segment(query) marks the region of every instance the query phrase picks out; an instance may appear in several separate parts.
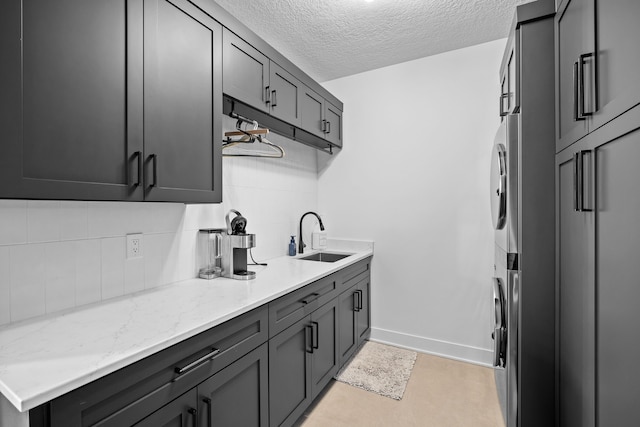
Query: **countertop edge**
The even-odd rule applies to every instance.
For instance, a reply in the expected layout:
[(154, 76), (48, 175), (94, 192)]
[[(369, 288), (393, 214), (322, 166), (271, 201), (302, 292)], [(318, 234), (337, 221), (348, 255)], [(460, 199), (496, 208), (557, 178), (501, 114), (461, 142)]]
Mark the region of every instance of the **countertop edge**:
[[(29, 396), (20, 396), (0, 378), (0, 392), (21, 412), (25, 412), (123, 368), (176, 344), (272, 301), (291, 292), (367, 258), (373, 256), (373, 242), (367, 250), (358, 250), (350, 256), (335, 263), (321, 263), (327, 268), (318, 273), (312, 275), (293, 285), (285, 287), (260, 299), (216, 317), (212, 317), (210, 321), (205, 322), (185, 331), (179, 333), (153, 345), (124, 356), (116, 361), (104, 365), (89, 373), (80, 373), (77, 377), (46, 390)], [(335, 252), (348, 252), (342, 247), (326, 249)], [(166, 287), (178, 286), (182, 283), (200, 279), (189, 279), (189, 280), (168, 285)], [(136, 298), (136, 294), (122, 297), (124, 300)], [(302, 256), (306, 256), (318, 251), (308, 251)], [(96, 304), (97, 308), (104, 304)], [(284, 256), (280, 258), (292, 258)]]

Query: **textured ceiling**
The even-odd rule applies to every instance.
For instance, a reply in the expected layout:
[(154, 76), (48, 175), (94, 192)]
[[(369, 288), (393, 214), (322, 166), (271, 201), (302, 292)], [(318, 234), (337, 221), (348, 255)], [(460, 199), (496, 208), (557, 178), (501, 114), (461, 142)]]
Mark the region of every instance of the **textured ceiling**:
[(324, 81), (464, 47), (507, 37), (516, 5), (529, 2), (529, 0), (251, 0), (214, 0), (317, 81)]

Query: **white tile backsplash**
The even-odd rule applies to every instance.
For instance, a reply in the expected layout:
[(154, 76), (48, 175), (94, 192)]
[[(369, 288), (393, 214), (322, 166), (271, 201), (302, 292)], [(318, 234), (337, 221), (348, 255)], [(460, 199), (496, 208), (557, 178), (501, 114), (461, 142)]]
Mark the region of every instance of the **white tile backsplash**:
[(106, 299), (119, 296), (124, 295), (124, 266), (126, 251), (126, 237), (116, 237), (114, 238), (105, 238), (101, 240), (101, 254), (102, 264), (101, 268), (102, 286), (102, 299)]
[(51, 201), (31, 200), (27, 202), (27, 239), (28, 243), (48, 242), (60, 241), (60, 231), (61, 227), (59, 201)]
[(0, 325), (9, 323), (11, 319), (10, 314), (11, 303), (10, 282), (10, 256), (9, 247), (0, 247)]
[[(248, 220), (247, 231), (257, 235), (257, 245), (252, 252), (258, 262), (287, 254), (290, 235), (298, 235), (297, 226), (301, 213), (317, 209), (317, 157), (316, 150), (270, 133), (269, 140), (283, 146), (287, 154), (284, 159), (223, 158), (223, 201), (219, 204), (201, 204), (187, 205), (176, 203), (0, 200), (0, 325), (95, 302), (174, 282), (197, 277), (197, 231), (202, 228), (226, 228), (225, 215), (231, 208), (240, 211)], [(126, 260), (126, 233), (143, 233), (143, 258)], [(226, 131), (232, 129), (236, 123), (225, 118)]]
[(0, 245), (22, 244), (27, 242), (27, 202), (22, 200), (0, 200)]
[(102, 263), (101, 248), (101, 239), (91, 239), (89, 240), (82, 240), (76, 241), (76, 254), (75, 258), (76, 268), (76, 304), (81, 305), (88, 304), (102, 300), (102, 288), (101, 290), (102, 278), (101, 267)]
[(46, 297), (46, 257), (45, 244), (31, 244), (27, 245), (18, 245), (10, 247), (10, 273), (11, 287), (10, 291), (11, 295), (11, 321), (13, 322), (45, 314), (46, 310), (46, 305), (45, 301)]
[(76, 277), (75, 254), (76, 242), (72, 241), (49, 243), (45, 245), (45, 305), (47, 314), (63, 310), (75, 306), (75, 283)]

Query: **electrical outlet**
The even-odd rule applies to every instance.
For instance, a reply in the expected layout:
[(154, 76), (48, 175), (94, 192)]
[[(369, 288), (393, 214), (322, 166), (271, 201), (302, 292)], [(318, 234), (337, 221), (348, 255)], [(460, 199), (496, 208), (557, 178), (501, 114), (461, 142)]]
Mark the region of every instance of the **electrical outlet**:
[(127, 259), (140, 258), (143, 256), (143, 247), (142, 243), (143, 239), (143, 233), (136, 233), (134, 234), (127, 234)]

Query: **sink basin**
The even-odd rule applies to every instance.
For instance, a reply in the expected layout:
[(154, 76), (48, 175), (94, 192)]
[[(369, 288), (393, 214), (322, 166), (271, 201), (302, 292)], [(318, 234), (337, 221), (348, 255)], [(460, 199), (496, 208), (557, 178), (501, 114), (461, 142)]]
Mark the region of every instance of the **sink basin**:
[(342, 254), (326, 252), (319, 252), (314, 254), (303, 257), (297, 259), (304, 260), (324, 262), (335, 262), (347, 257), (352, 254)]

